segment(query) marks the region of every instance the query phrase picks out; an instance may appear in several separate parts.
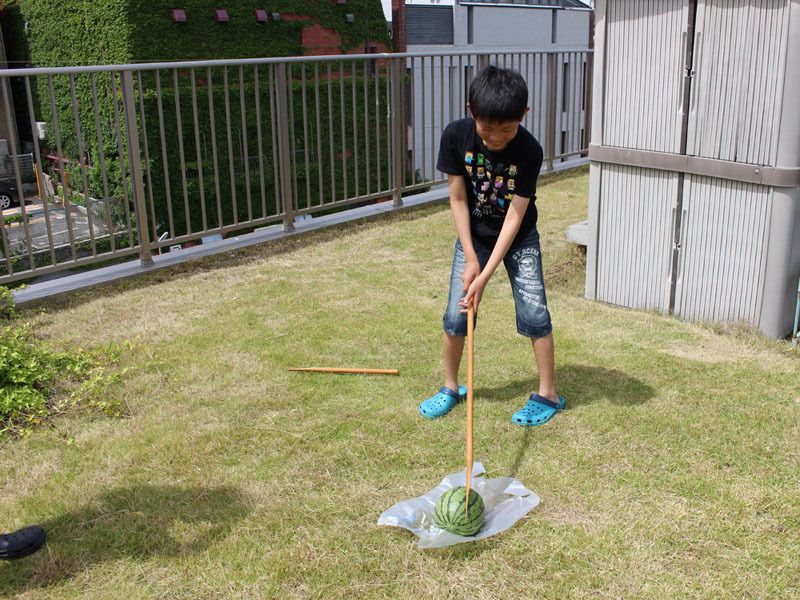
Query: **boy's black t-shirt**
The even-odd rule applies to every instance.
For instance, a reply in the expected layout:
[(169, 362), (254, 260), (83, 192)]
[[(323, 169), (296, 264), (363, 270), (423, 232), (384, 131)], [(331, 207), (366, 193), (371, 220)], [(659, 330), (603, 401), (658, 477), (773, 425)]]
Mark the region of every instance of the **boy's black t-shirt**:
[(512, 249), (536, 227), (538, 213), (535, 204), (536, 183), (543, 160), (543, 150), (533, 135), (520, 125), (516, 135), (502, 151), (494, 152), (488, 149), (477, 134), (475, 121), (470, 117), (451, 122), (445, 129), (442, 135), (437, 165), (438, 170), (447, 174), (464, 176), (470, 212), (471, 234), (489, 248), (493, 248), (502, 227), (508, 207), (514, 194), (531, 199), (517, 235), (512, 244)]

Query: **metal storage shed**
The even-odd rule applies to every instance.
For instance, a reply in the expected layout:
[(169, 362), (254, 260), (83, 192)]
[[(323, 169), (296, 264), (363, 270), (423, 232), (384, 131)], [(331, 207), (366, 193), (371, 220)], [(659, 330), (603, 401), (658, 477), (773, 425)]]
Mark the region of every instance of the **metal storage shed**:
[(800, 0), (599, 0), (596, 5), (589, 216), (586, 281), (586, 297), (629, 307), (670, 312), (690, 320), (742, 322), (753, 324), (770, 337), (781, 337), (792, 331), (800, 258)]

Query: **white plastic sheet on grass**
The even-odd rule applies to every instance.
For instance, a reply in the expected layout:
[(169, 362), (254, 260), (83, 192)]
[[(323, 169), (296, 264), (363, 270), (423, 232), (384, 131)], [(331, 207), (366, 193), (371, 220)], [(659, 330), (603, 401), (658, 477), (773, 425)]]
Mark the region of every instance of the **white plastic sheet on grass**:
[(486, 472), (481, 462), (474, 462), (473, 468), (471, 488), (476, 490), (484, 501), (486, 513), (483, 526), (475, 536), (465, 537), (450, 533), (438, 527), (434, 521), (434, 509), (437, 501), (445, 491), (453, 487), (466, 486), (466, 470), (446, 476), (439, 485), (422, 496), (397, 503), (382, 513), (378, 520), (378, 524), (406, 528), (420, 538), (418, 544), (419, 548), (438, 548), (485, 538), (506, 530), (540, 503), (540, 498), (516, 479), (509, 477), (489, 479), (480, 476)]

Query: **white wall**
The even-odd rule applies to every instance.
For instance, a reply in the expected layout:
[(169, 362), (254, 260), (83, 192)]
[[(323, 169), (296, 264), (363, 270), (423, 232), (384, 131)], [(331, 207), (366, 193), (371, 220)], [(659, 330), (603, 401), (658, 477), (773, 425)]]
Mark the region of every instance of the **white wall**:
[[(454, 4), (452, 0), (441, 0), (441, 4), (433, 4), (431, 0), (407, 0), (407, 4), (438, 6), (453, 5), (454, 17), (453, 45), (409, 45), (408, 52), (430, 52), (467, 49), (486, 50), (506, 49), (545, 50), (557, 49), (561, 47), (579, 47), (588, 48), (590, 33), (590, 10), (556, 10), (555, 30), (555, 43), (553, 43), (553, 9), (522, 6), (492, 5), (485, 6)], [(471, 9), (473, 16), (473, 43), (468, 42), (469, 19), (468, 14)]]
[(473, 8), (473, 45), (477, 47), (493, 48), (500, 47), (506, 48), (533, 47), (540, 48), (551, 45), (552, 9), (521, 8), (481, 6), (462, 6), (458, 13), (464, 30), (466, 43), (467, 13), (468, 8)]
[(566, 45), (570, 46), (581, 45), (588, 45), (590, 34), (589, 28), (590, 24), (590, 12), (582, 10), (559, 10), (557, 18), (557, 24), (556, 41), (557, 45)]

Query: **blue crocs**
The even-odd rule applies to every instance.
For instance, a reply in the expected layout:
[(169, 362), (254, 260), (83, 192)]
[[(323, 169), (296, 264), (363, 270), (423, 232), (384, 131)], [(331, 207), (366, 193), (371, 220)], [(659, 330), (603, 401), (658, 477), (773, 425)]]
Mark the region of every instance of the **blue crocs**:
[(442, 387), (436, 395), (422, 402), (419, 406), (419, 411), (422, 416), (431, 419), (446, 415), (457, 403), (466, 399), (467, 388), (464, 386), (459, 386), (459, 391), (458, 395), (455, 391), (446, 387)]
[(557, 412), (564, 409), (565, 405), (565, 399), (559, 396), (559, 403), (557, 404), (537, 394), (532, 394), (527, 404), (513, 415), (511, 419), (513, 423), (523, 426), (537, 426), (545, 423)]

